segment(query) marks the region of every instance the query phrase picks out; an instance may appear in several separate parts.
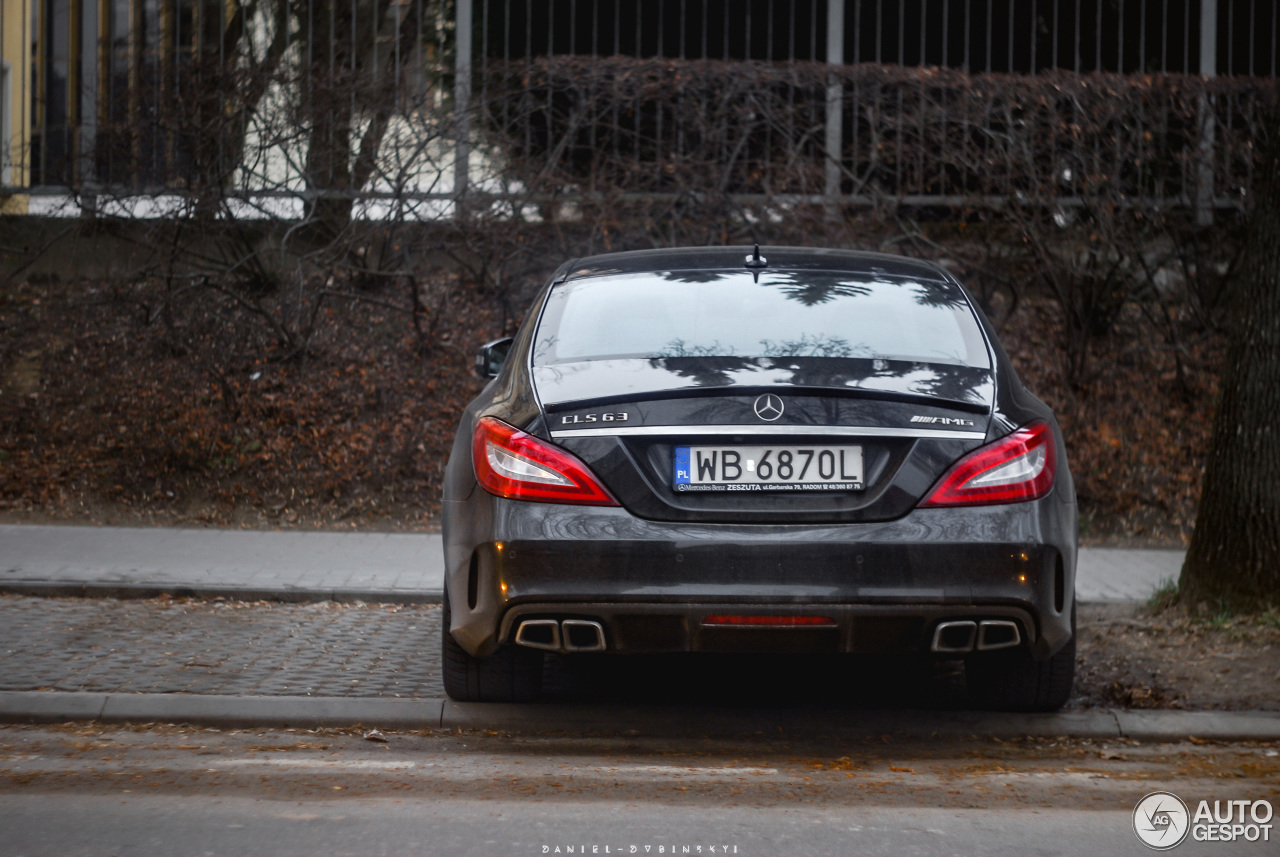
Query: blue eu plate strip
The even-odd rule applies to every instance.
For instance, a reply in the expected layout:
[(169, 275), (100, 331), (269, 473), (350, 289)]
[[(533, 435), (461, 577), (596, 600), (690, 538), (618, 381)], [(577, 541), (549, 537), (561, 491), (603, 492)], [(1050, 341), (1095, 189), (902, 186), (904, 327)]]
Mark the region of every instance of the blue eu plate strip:
[(690, 462), (690, 447), (675, 447), (674, 484), (689, 484), (691, 471)]

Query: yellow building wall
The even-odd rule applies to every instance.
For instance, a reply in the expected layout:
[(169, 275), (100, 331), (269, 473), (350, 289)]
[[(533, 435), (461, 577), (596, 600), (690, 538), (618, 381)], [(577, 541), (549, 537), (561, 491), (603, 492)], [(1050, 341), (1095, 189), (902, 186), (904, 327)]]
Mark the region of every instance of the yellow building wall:
[[(5, 71), (3, 85), (7, 88), (0, 100), (7, 115), (0, 117), (0, 132), (7, 136), (6, 146), (0, 156), (0, 169), (8, 168), (0, 184), (23, 187), (28, 184), (27, 155), (29, 146), (31, 98), (31, 64), (30, 50), (32, 27), (32, 0), (0, 0), (0, 65)], [(5, 196), (0, 192), (0, 214), (21, 214), (27, 211), (27, 195)]]

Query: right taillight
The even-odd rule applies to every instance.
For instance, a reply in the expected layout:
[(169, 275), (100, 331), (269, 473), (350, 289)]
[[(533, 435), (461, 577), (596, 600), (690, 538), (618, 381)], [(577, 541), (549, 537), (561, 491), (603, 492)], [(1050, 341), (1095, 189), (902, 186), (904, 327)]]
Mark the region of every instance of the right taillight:
[(1056, 453), (1053, 433), (1048, 423), (1037, 420), (994, 442), (967, 455), (952, 466), (919, 506), (926, 507), (1005, 504), (1037, 499), (1048, 493), (1053, 484), (1056, 471)]
[(617, 506), (617, 502), (590, 472), (584, 463), (567, 451), (539, 439), (492, 417), (483, 417), (477, 421), (472, 448), (474, 469), (478, 482), (489, 492), (498, 496), (512, 499), (584, 505)]

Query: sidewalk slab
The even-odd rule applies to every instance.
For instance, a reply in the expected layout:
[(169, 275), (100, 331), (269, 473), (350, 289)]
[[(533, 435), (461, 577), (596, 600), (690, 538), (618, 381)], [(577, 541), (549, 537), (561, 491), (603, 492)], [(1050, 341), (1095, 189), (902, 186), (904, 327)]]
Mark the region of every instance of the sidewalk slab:
[[(145, 598), (161, 595), (293, 601), (396, 601), (404, 603), (439, 603), (444, 577), (442, 537), (437, 533), (358, 533), (0, 525), (0, 592), (47, 596)], [(1185, 551), (1108, 548), (1081, 548), (1077, 568), (1077, 596), (1084, 602), (1144, 602), (1165, 580), (1178, 580)]]
[(444, 573), (442, 539), (438, 533), (356, 533), (0, 525), (0, 591), (22, 594), (92, 597), (143, 598), (161, 595), (302, 601), (396, 600), (408, 603), (437, 603), (441, 597)]
[(1238, 711), (1128, 711), (1104, 709), (1032, 714), (995, 712), (763, 707), (755, 708), (662, 705), (542, 704), (478, 704), (436, 699), (235, 696), (187, 694), (110, 694), (33, 691), (0, 693), (0, 723), (96, 722), (101, 723), (184, 723), (222, 728), (334, 728), (359, 726), (392, 730), (433, 728), (538, 733), (571, 733), (663, 736), (760, 734), (775, 738), (790, 735), (891, 735), (925, 738), (980, 738), (1057, 737), (1177, 742), (1191, 739), (1228, 741), (1280, 741), (1280, 712)]
[(1083, 602), (1120, 602), (1145, 601), (1167, 581), (1178, 582), (1185, 557), (1185, 550), (1105, 548), (1080, 548), (1077, 566), (1077, 596)]

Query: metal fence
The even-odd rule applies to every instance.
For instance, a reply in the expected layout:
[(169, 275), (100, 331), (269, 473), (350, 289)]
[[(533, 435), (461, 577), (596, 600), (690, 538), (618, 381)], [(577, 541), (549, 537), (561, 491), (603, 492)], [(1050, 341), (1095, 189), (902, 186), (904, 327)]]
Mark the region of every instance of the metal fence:
[[(1201, 35), (1209, 27), (1214, 56), (1207, 66), (1216, 74), (1277, 74), (1277, 4), (1263, 0), (973, 0), (847, 0), (833, 5), (826, 0), (476, 0), (482, 56), (507, 59), (558, 54), (703, 59), (861, 63), (946, 67), (972, 72), (1037, 73), (1049, 70), (1121, 73), (1203, 73)], [(843, 22), (836, 26), (835, 50), (829, 49), (833, 6)]]
[[(0, 35), (8, 68), (30, 68), (30, 75), (8, 74), (12, 137), (6, 150), (13, 193), (142, 194), (187, 194), (212, 187), (240, 195), (434, 200), (492, 191), (512, 141), (554, 135), (554, 111), (513, 110), (512, 79), (537, 77), (553, 57), (661, 59), (675, 63), (717, 61), (786, 65), (938, 67), (972, 75), (1118, 74), (1276, 77), (1280, 11), (1272, 0), (110, 0), (5, 0)], [(779, 96), (806, 104), (822, 131), (805, 155), (824, 175), (822, 187), (805, 187), (832, 200), (855, 196), (869, 141), (901, 135), (899, 127), (876, 128), (877, 121), (902, 123), (902, 115), (866, 110), (867, 89), (851, 89), (834, 73), (816, 104), (811, 80)], [(1199, 110), (1202, 127), (1179, 137), (1179, 144), (1204, 150), (1197, 180), (1237, 188), (1248, 181), (1226, 158), (1214, 162), (1215, 135), (1241, 111), (1238, 104)], [(658, 110), (668, 128), (631, 128), (646, 141), (612, 141), (657, 164), (674, 142), (680, 115)], [(884, 192), (951, 204), (955, 189), (899, 171), (881, 176)], [(1167, 198), (1187, 205), (1234, 204), (1234, 198), (1194, 189), (1187, 178)], [(1156, 128), (1170, 124), (1154, 104), (1145, 119)], [(513, 115), (542, 125), (515, 129)], [(1066, 133), (1039, 126), (1034, 133)]]

